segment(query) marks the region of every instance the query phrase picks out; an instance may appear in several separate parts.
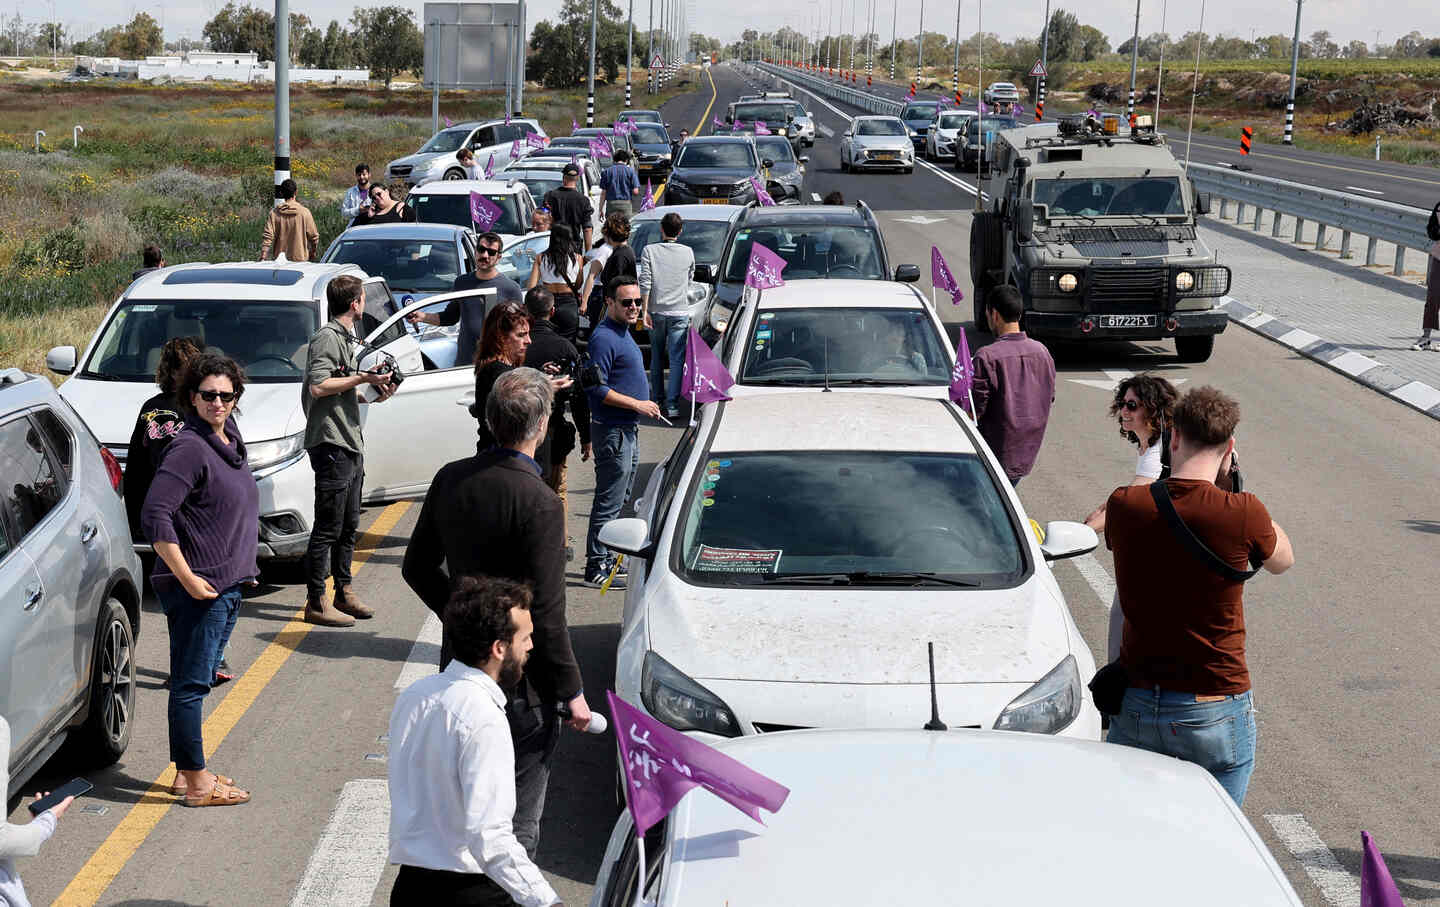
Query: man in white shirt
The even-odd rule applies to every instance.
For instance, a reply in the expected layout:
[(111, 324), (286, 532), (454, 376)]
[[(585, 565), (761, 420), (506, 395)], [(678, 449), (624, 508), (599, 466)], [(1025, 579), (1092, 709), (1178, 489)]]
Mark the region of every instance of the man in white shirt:
[(370, 170), (367, 164), (362, 162), (356, 165), (355, 171), (356, 179), (356, 184), (348, 189), (342, 200), (341, 207), (342, 216), (349, 220), (356, 218), (362, 210), (370, 207), (372, 203), (370, 196)]
[[(638, 280), (642, 295), (642, 318), (644, 326), (651, 332), (651, 355), (650, 370), (652, 397), (669, 418), (678, 418), (682, 375), (689, 325), (689, 289), (694, 277), (695, 263), (693, 250), (678, 241), (684, 226), (682, 216), (672, 211), (661, 219), (660, 231), (662, 242), (648, 244), (643, 250), (638, 266)], [(667, 380), (661, 363), (668, 358), (669, 372)]]
[(501, 686), (514, 687), (532, 647), (531, 592), (524, 584), (485, 577), (460, 578), (444, 611), (445, 633), (455, 656), (443, 672), (416, 681), (398, 697), (390, 722), (389, 788), (391, 805), (389, 861), (401, 867), (391, 895), (391, 905), (518, 905), (536, 907), (560, 904), (559, 898), (515, 837), (511, 826), (516, 802), (513, 746)]

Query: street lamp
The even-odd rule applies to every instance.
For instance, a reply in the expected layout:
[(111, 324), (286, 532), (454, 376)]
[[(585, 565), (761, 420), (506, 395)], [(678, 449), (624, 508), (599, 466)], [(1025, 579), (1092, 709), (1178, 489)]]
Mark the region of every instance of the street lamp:
[(1300, 42), (1301, 13), (1303, 0), (1295, 0), (1296, 4), (1295, 30), (1292, 46), (1292, 62), (1289, 91), (1286, 108), (1283, 144), (1288, 145), (1293, 145), (1293, 127)]

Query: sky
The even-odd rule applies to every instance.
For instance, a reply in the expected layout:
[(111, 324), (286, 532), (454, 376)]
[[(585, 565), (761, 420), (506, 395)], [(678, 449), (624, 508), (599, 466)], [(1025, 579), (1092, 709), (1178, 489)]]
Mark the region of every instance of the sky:
[[(1341, 47), (1354, 38), (1374, 45), (1378, 25), (1381, 41), (1388, 44), (1414, 29), (1428, 36), (1440, 36), (1440, 4), (1432, 0), (1380, 0), (1376, 6), (1351, 0), (1306, 0), (1300, 25), (1303, 37), (1324, 28)], [(745, 27), (767, 32), (785, 25), (810, 33), (816, 14), (835, 15), (834, 34), (863, 31), (849, 25), (856, 6), (863, 21), (869, 0), (798, 0), (790, 4), (776, 4), (771, 0), (690, 1), (691, 30), (728, 41), (736, 39)], [(223, 0), (158, 3), (141, 0), (91, 0), (83, 4), (61, 0), (57, 13), (70, 32), (82, 36), (101, 27), (126, 21), (142, 10), (163, 21), (168, 41), (183, 36), (198, 38), (205, 22), (223, 5)], [(1205, 0), (1205, 32), (1244, 37), (1293, 33), (1295, 6), (1287, 0)], [(982, 10), (975, 0), (961, 0), (961, 34), (970, 35), (978, 29), (977, 12), (983, 15), (984, 30), (1008, 40), (1021, 34), (1038, 36), (1044, 17), (1044, 0), (992, 3)], [(1052, 0), (1052, 6), (1073, 11), (1082, 23), (1097, 26), (1117, 45), (1128, 38), (1134, 26), (1134, 0), (1087, 0), (1083, 3)], [(1199, 3), (1141, 0), (1141, 35), (1162, 31), (1162, 13), (1166, 13), (1164, 30), (1176, 37), (1201, 26)], [(876, 30), (887, 44), (891, 31), (891, 9), (896, 11), (899, 35), (913, 37), (920, 23), (921, 0), (876, 1)], [(333, 18), (345, 22), (356, 5), (353, 0), (290, 0), (292, 12), (303, 12), (323, 25)], [(926, 30), (954, 33), (956, 9), (954, 0), (924, 3)], [(526, 8), (531, 23), (556, 16), (562, 0), (530, 0)], [(45, 0), (27, 7), (26, 19), (48, 19), (55, 0)], [(637, 27), (647, 25), (650, 0), (634, 0)], [(362, 6), (382, 5), (388, 0), (362, 0)], [(418, 19), (424, 3), (401, 3), (415, 9)], [(788, 8), (777, 15), (776, 6)]]

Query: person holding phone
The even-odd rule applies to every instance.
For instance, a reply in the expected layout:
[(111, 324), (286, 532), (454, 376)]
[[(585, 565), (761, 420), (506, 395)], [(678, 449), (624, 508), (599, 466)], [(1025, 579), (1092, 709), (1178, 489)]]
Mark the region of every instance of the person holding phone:
[[(34, 856), (55, 831), (58, 823), (73, 802), (74, 797), (66, 797), (58, 803), (39, 813), (28, 823), (23, 825), (6, 822), (0, 825), (0, 903), (12, 907), (29, 907), (30, 903), (14, 863), (14, 858)], [(9, 790), (10, 727), (4, 717), (0, 715), (0, 765), (0, 790)], [(36, 794), (37, 800), (43, 795)]]

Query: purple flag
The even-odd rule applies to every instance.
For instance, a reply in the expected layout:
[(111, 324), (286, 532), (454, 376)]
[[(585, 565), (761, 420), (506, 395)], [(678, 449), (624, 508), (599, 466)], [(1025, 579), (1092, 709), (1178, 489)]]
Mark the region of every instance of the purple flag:
[(758, 178), (751, 177), (750, 182), (756, 194), (756, 198), (762, 207), (769, 206), (775, 206), (776, 203), (766, 190)]
[(937, 289), (943, 290), (951, 295), (952, 303), (958, 305), (964, 298), (959, 286), (942, 255), (936, 246), (932, 246), (932, 285)]
[(494, 172), (495, 156), (492, 152), (484, 170), (484, 178), (488, 180), (493, 178)]
[(518, 139), (513, 141), (510, 150), (510, 156), (512, 159), (520, 156), (521, 149), (520, 146), (520, 142)]
[(1098, 111), (1094, 108), (1090, 108), (1087, 112), (1087, 116), (1091, 118), (1099, 119), (1100, 115)]
[(757, 120), (754, 125), (754, 133), (757, 135), (772, 135), (771, 131), (763, 120)]
[(504, 213), (500, 207), (478, 192), (471, 191), (469, 197), (472, 222), (483, 231), (491, 230)]
[(781, 273), (787, 264), (784, 259), (762, 244), (754, 241), (747, 266), (744, 285), (758, 289), (768, 289), (783, 286), (784, 282)]
[(1017, 116), (1025, 114), (1026, 110), (1023, 104), (1017, 102), (1011, 105), (1011, 110), (1012, 114)]
[(635, 823), (637, 835), (642, 835), (666, 816), (686, 793), (697, 787), (704, 788), (757, 821), (761, 821), (760, 808), (774, 813), (783, 805), (790, 790), (715, 749), (664, 725), (607, 691), (607, 695), (628, 787), (626, 800)]
[(1404, 907), (1398, 888), (1389, 872), (1382, 855), (1369, 832), (1362, 831), (1362, 844), (1363, 848), (1361, 882), (1361, 907)]
[(508, 126), (511, 121), (511, 113), (507, 110), (504, 117), (504, 124)]
[(578, 131), (579, 127), (577, 122), (572, 116), (572, 133)]
[(603, 135), (598, 137), (604, 156), (614, 158), (614, 148), (609, 138)]
[(959, 348), (949, 390), (949, 400), (958, 403), (973, 419), (974, 415), (971, 405), (971, 394), (974, 378), (974, 364), (970, 353), (967, 336), (962, 326), (959, 337)]
[(442, 119), (446, 127), (450, 127), (454, 124), (449, 117), (445, 115)]
[(602, 143), (597, 139), (590, 139), (587, 144), (592, 158), (599, 160), (610, 155), (605, 153), (605, 149)]
[(547, 138), (536, 133), (527, 133), (525, 139), (526, 144), (533, 149), (539, 149), (543, 148), (547, 145), (549, 140)]
[(651, 182), (648, 178), (647, 181), (645, 191), (639, 210), (642, 212), (655, 209), (654, 192)]
[(720, 121), (717, 117), (712, 117), (712, 124), (715, 129), (725, 129), (725, 124)]
[(706, 403), (732, 399), (727, 393), (736, 381), (712, 350), (699, 335), (695, 328), (691, 326), (687, 339), (686, 356), (683, 369), (681, 395), (695, 403)]
[(979, 114), (983, 115), (990, 112), (988, 107), (985, 102), (981, 100), (978, 105), (978, 110)]

